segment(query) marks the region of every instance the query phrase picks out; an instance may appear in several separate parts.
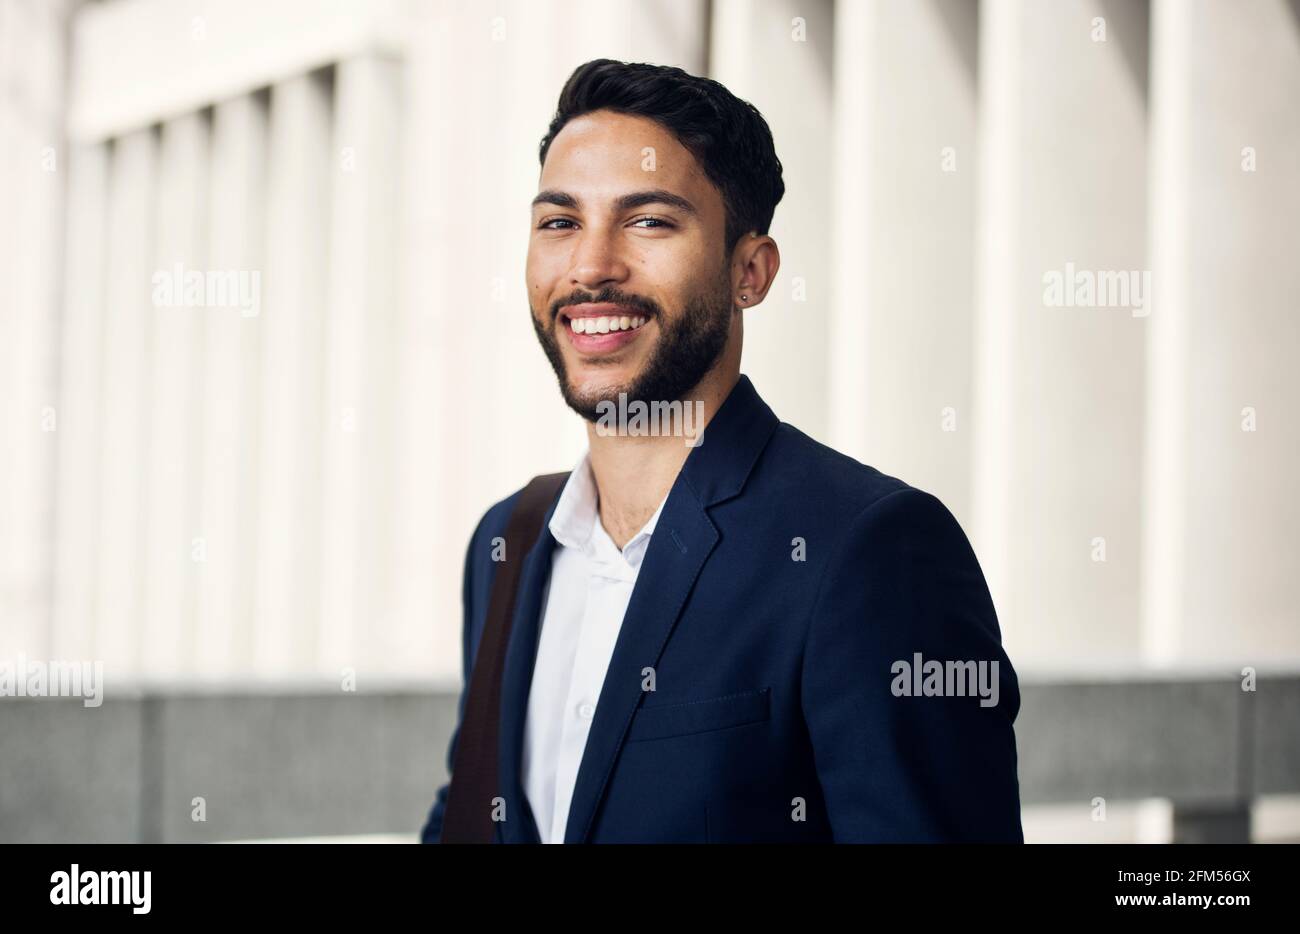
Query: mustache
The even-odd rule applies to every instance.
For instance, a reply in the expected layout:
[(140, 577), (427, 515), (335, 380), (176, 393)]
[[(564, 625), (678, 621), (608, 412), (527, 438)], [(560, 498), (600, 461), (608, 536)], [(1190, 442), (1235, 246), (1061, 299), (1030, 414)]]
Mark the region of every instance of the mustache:
[(650, 299), (609, 288), (594, 294), (589, 292), (578, 290), (565, 297), (554, 302), (551, 308), (553, 324), (557, 321), (560, 310), (564, 306), (588, 303), (595, 304), (613, 304), (648, 317), (660, 316), (660, 307)]

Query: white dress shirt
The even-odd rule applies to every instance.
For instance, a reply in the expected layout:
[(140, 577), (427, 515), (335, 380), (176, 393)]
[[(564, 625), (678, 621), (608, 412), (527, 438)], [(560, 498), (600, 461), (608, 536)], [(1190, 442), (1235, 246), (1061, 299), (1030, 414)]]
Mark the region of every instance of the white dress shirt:
[(557, 541), (543, 603), (543, 615), (526, 716), (522, 762), (523, 786), (543, 843), (563, 843), (573, 790), (597, 703), (640, 566), (667, 496), (647, 523), (620, 551), (599, 520), (597, 490), (587, 451), (565, 484), (548, 527)]

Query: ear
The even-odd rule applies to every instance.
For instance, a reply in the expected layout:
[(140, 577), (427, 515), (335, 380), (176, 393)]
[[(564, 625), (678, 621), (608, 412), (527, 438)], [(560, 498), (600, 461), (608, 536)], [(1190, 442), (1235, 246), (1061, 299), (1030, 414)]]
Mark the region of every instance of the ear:
[(737, 308), (743, 309), (755, 306), (761, 302), (771, 287), (780, 266), (780, 257), (778, 245), (772, 237), (752, 231), (737, 244), (733, 260), (733, 269), (736, 274), (733, 302)]

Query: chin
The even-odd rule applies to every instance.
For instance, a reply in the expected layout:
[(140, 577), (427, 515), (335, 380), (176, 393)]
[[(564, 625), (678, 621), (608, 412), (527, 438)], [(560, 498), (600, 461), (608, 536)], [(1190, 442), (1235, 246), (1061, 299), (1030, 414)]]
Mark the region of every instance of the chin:
[(570, 382), (570, 393), (575, 399), (579, 399), (594, 405), (598, 402), (605, 399), (617, 400), (618, 393), (625, 390), (632, 380), (619, 374), (602, 373), (591, 377)]
[(627, 387), (635, 382), (639, 372), (636, 368), (624, 365), (594, 365), (583, 362), (575, 362), (569, 370), (569, 384), (571, 392), (584, 396), (602, 395), (611, 391), (616, 395), (620, 388)]

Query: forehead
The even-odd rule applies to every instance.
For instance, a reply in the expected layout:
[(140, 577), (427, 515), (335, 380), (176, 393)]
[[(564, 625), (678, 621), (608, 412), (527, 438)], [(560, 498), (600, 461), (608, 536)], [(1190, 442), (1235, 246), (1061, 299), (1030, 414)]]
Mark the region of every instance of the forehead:
[(664, 188), (686, 197), (704, 213), (714, 207), (721, 208), (721, 198), (693, 156), (666, 128), (648, 118), (602, 110), (577, 117), (568, 122), (551, 143), (539, 180), (539, 189), (561, 189), (582, 198), (601, 200), (632, 190), (650, 187)]

